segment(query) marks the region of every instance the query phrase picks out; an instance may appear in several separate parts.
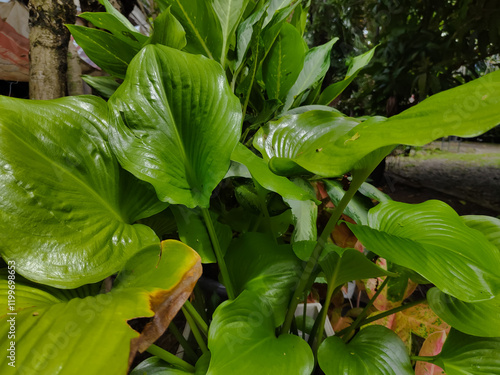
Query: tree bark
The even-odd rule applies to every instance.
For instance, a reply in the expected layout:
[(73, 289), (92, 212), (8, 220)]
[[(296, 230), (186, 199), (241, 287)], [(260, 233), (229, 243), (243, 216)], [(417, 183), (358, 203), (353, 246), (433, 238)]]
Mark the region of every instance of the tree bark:
[(76, 9), (73, 0), (30, 0), (29, 5), (30, 16), (29, 20), (30, 28), (30, 99), (51, 99), (66, 96), (66, 81), (68, 46), (70, 34), (64, 24), (75, 24)]

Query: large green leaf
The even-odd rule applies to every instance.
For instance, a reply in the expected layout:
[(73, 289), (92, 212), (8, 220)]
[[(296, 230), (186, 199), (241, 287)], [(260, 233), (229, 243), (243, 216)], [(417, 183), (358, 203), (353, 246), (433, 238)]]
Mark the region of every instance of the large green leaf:
[[(161, 335), (189, 295), (202, 272), (198, 255), (191, 249), (180, 242), (171, 240), (163, 242), (163, 256), (159, 261), (157, 247), (145, 249), (130, 260), (116, 279), (112, 291), (106, 294), (90, 293), (92, 288), (84, 287), (78, 290), (61, 291), (50, 287), (41, 287), (18, 278), (16, 282), (16, 315), (4, 315), (7, 307), (8, 284), (6, 278), (0, 281), (1, 308), (0, 329), (3, 338), (7, 338), (9, 328), (8, 319), (15, 318), (15, 355), (16, 369), (8, 366), (9, 359), (4, 355), (0, 359), (3, 374), (35, 374), (39, 375), (80, 374), (84, 368), (85, 374), (124, 374), (127, 370), (130, 356), (132, 360), (137, 350), (142, 352)], [(127, 323), (130, 319), (155, 316), (141, 334), (133, 330)], [(1, 351), (6, 354), (11, 341), (5, 339), (0, 342)]]
[(286, 199), (291, 199), (305, 201), (316, 198), (310, 192), (301, 188), (286, 178), (277, 175), (271, 172), (264, 160), (256, 155), (242, 144), (238, 143), (231, 156), (231, 160), (237, 162), (246, 166), (250, 172), (251, 176), (263, 187), (279, 194)]
[(249, 0), (212, 0), (212, 6), (217, 17), (222, 31), (222, 44), (220, 61), (223, 67), (225, 66), (225, 58), (231, 44), (234, 44), (236, 28), (240, 21), (247, 6)]
[(170, 8), (168, 8), (159, 15), (154, 21), (154, 26), (153, 31), (150, 37), (147, 41), (148, 44), (161, 44), (178, 49), (183, 49), (187, 43), (185, 30), (180, 23), (171, 12)]
[(492, 244), (496, 246), (500, 252), (500, 219), (488, 216), (478, 215), (468, 215), (461, 217), (464, 223), (469, 227), (477, 230), (481, 232)]
[(277, 245), (269, 235), (258, 233), (247, 233), (232, 242), (225, 257), (233, 284), (237, 294), (247, 290), (255, 292), (266, 300), (272, 308), (276, 327), (283, 323), (291, 294), (301, 272), (301, 262), (295, 255), (290, 245)]
[(381, 326), (369, 326), (359, 332), (350, 343), (346, 345), (339, 337), (333, 336), (326, 339), (319, 348), (318, 353), (318, 363), (326, 375), (349, 374), (394, 375), (410, 375), (414, 374), (405, 346), (399, 337), (393, 331)]
[(342, 248), (332, 244), (327, 244), (321, 256), (319, 263), (333, 289), (349, 281), (362, 279), (381, 276), (398, 276), (394, 273), (386, 270), (378, 266), (372, 262), (362, 253), (354, 249)]
[(108, 102), (115, 115), (110, 137), (112, 146), (122, 166), (141, 179), (152, 184), (161, 200), (193, 207), (197, 206), (208, 207), (211, 193), (226, 173), (229, 167), (231, 154), (236, 145), (241, 132), (241, 107), (237, 98), (232, 94), (220, 65), (202, 56), (197, 56), (159, 45), (148, 45), (132, 61), (125, 80)]
[(298, 375), (310, 374), (313, 370), (314, 360), (312, 352), (308, 344), (299, 337), (287, 334), (276, 337), (272, 307), (255, 292), (246, 290), (234, 300), (225, 302), (217, 308), (210, 326), (208, 346), (212, 354), (212, 358), (207, 375), (233, 374), (244, 375), (273, 375), (277, 374)]
[(211, 5), (212, 1), (200, 0), (165, 0), (171, 7), (172, 13), (182, 25), (186, 33), (187, 44), (184, 50), (194, 54), (202, 54), (212, 59), (218, 60), (221, 55), (222, 41), (223, 40), (221, 27)]
[(30, 280), (62, 288), (73, 288), (85, 284), (99, 281), (121, 269), (127, 260), (138, 251), (148, 245), (156, 243), (159, 251), (159, 241), (152, 230), (142, 225), (132, 225), (135, 221), (152, 215), (164, 209), (167, 204), (159, 202), (150, 186), (138, 180), (120, 168), (107, 142), (108, 114), (106, 103), (100, 98), (90, 97), (70, 97), (48, 101), (31, 101), (0, 97), (0, 104), (0, 212), (0, 251), (3, 259), (16, 261), (18, 272)]
[(302, 37), (295, 27), (288, 23), (284, 23), (272, 47), (263, 63), (263, 75), (266, 91), (270, 99), (277, 99), (284, 101), (288, 92), (294, 84), (302, 69), (304, 62), (305, 54), (307, 46), (305, 46)]
[(306, 53), (303, 67), (297, 79), (286, 96), (285, 104), (282, 110), (284, 112), (290, 109), (296, 99), (307, 90), (318, 84), (322, 81), (330, 65), (330, 55), (333, 44), (339, 39), (335, 38), (325, 44), (311, 49)]
[(350, 64), (344, 80), (335, 83), (327, 87), (321, 94), (317, 102), (319, 104), (328, 105), (345, 90), (363, 68), (368, 65), (372, 58), (375, 52), (376, 47), (363, 54), (353, 58)]
[(491, 299), (500, 293), (500, 252), (482, 233), (466, 226), (453, 209), (441, 201), (430, 201), (419, 204), (409, 204), (390, 201), (380, 204), (370, 211), (368, 217), (368, 226), (347, 224), (366, 248), (391, 261), (416, 271), (446, 293), (466, 302), (475, 302)]
[(470, 336), (452, 329), (449, 334), (441, 352), (434, 363), (443, 368), (447, 375), (491, 375), (500, 373), (500, 338), (489, 338)]
[(77, 43), (85, 52), (90, 59), (101, 68), (112, 75), (120, 78), (124, 78), (129, 64), (141, 47), (134, 47), (115, 36), (107, 32), (82, 26), (72, 25), (66, 25)]
[(297, 116), (285, 116), (263, 128), (256, 135), (255, 144), (261, 152), (265, 152), (271, 160), (270, 167), (275, 173), (287, 175), (293, 172), (298, 167), (325, 177), (338, 177), (357, 168), (363, 159), (374, 159), (374, 152), (400, 144), (423, 145), (440, 137), (451, 135), (470, 137), (479, 135), (500, 123), (499, 99), (500, 95), (500, 71), (495, 71), (483, 77), (466, 84), (435, 95), (396, 116), (387, 119), (375, 117), (356, 124), (358, 120), (346, 119), (342, 122), (333, 114), (328, 115), (322, 112), (305, 113)]
[(442, 292), (438, 288), (433, 288), (427, 292), (427, 299), (431, 308), (436, 314), (453, 327), (460, 331), (471, 335), (487, 337), (500, 337), (500, 296), (491, 300), (473, 303), (469, 303), (461, 301)]

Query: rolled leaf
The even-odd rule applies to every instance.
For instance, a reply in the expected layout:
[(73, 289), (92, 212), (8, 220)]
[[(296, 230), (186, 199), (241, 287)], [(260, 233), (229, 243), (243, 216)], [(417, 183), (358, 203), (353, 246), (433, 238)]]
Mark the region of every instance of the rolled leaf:
[(238, 99), (232, 94), (223, 71), (220, 65), (201, 56), (197, 56), (159, 45), (149, 45), (144, 48), (132, 62), (125, 80), (109, 101), (110, 107), (114, 113), (114, 123), (110, 135), (112, 146), (122, 166), (141, 179), (153, 184), (160, 200), (183, 205), (192, 208), (196, 206), (208, 207), (211, 193), (227, 172), (230, 162), (230, 157), (241, 133), (241, 107)]
[(101, 98), (89, 97), (69, 97), (48, 101), (31, 101), (0, 97), (0, 186), (0, 230), (1, 254), (4, 259), (15, 261), (19, 273), (30, 280), (62, 288), (72, 288), (99, 281), (120, 270), (129, 258), (146, 246), (156, 244), (159, 252), (159, 241), (152, 230), (146, 226), (132, 223), (163, 210), (167, 205), (158, 200), (151, 187), (122, 170), (112, 153), (107, 140), (108, 125), (107, 121), (108, 113), (106, 104)]

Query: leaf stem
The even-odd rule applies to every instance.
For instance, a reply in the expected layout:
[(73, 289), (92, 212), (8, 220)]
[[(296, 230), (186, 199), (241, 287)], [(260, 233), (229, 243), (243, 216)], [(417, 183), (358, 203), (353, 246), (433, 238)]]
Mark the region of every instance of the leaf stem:
[(409, 358), (413, 361), (423, 361), (427, 362), (432, 363), (436, 361), (438, 357), (436, 356), (412, 356)]
[(173, 354), (153, 344), (147, 350), (150, 354), (154, 355), (167, 362), (191, 373), (195, 373), (195, 367), (190, 364), (179, 358)]
[[(333, 287), (334, 283), (332, 282), (328, 284), (327, 293), (325, 303), (320, 313), (320, 318), (319, 325), (316, 331), (312, 349), (316, 359), (317, 351), (318, 349), (323, 337), (324, 329), (325, 324), (332, 296), (338, 292), (342, 287), (342, 285), (338, 286), (335, 288)], [(342, 263), (339, 260), (338, 264)]]
[(235, 293), (230, 279), (228, 270), (226, 265), (224, 259), (220, 245), (214, 227), (211, 216), (209, 210), (205, 208), (201, 208), (205, 223), (211, 240), (216, 257), (218, 262), (222, 277), (229, 299), (231, 300), (235, 298)]
[(194, 320), (201, 331), (205, 337), (208, 337), (208, 326), (207, 324), (195, 308), (190, 302), (189, 300), (186, 300), (185, 304), (184, 302), (184, 307)]
[(202, 335), (199, 330), (199, 329), (194, 320), (185, 307), (183, 305), (182, 310), (182, 311), (189, 325), (194, 337), (200, 348), (203, 354), (204, 354), (209, 351)]
[(190, 358), (195, 363), (198, 357), (195, 352), (192, 348), (177, 327), (172, 321), (169, 326), (169, 329), (171, 333), (172, 333), (184, 350), (185, 355)]
[(288, 333), (297, 306), (301, 299), (307, 285), (310, 277), (316, 265), (320, 255), (330, 235), (341, 216), (344, 210), (361, 185), (371, 173), (372, 169), (361, 170), (358, 175), (354, 175), (349, 189), (335, 208), (331, 216), (321, 234), (300, 278), (299, 283), (293, 294), (281, 333), (282, 334)]
[(373, 304), (376, 299), (387, 285), (389, 281), (390, 277), (388, 275), (383, 282), (379, 287), (377, 291), (374, 295), (369, 301), (360, 314), (352, 324), (347, 329), (344, 335), (343, 336), (343, 340), (346, 341), (355, 330), (356, 329), (360, 326), (361, 321), (364, 320), (369, 310), (373, 305)]
[(389, 310), (382, 312), (381, 313), (369, 318), (363, 320), (358, 326), (362, 326), (373, 322), (401, 311), (403, 311), (412, 307), (420, 304), (426, 302), (426, 299), (422, 299), (420, 300), (416, 300)]

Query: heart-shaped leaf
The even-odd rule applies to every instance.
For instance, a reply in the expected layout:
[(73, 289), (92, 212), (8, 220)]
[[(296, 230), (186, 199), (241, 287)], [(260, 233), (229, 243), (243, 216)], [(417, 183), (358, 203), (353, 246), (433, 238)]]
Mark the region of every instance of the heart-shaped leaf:
[(110, 137), (113, 148), (122, 166), (141, 179), (152, 184), (161, 200), (193, 207), (208, 207), (211, 193), (226, 173), (229, 167), (231, 154), (236, 145), (241, 132), (241, 106), (238, 99), (232, 94), (223, 71), (220, 65), (202, 56), (197, 56), (159, 45), (147, 45), (132, 61), (125, 80), (108, 102), (115, 115)]
[(411, 364), (404, 344), (396, 334), (387, 328), (380, 326), (371, 326), (361, 330), (347, 346), (339, 337), (333, 336), (327, 338), (320, 346), (318, 352), (318, 363), (326, 375), (349, 374), (394, 375), (414, 375)]
[(234, 300), (227, 301), (218, 307), (214, 314), (210, 327), (208, 344), (212, 357), (207, 375), (232, 374), (249, 375), (253, 374), (272, 375), (276, 374), (299, 375), (309, 374), (313, 371), (314, 361), (312, 352), (308, 344), (297, 336), (287, 334), (275, 337), (275, 325), (272, 307), (256, 292), (246, 290)]
[(286, 175), (296, 172), (299, 168), (326, 177), (337, 177), (358, 168), (361, 161), (372, 158), (374, 152), (381, 150), (385, 153), (390, 151), (391, 147), (398, 144), (423, 145), (440, 137), (451, 135), (466, 137), (476, 136), (496, 126), (500, 121), (500, 113), (498, 109), (500, 93), (500, 71), (496, 71), (469, 83), (437, 94), (398, 115), (388, 119), (374, 117), (362, 122), (352, 119), (339, 120), (337, 116), (319, 111), (305, 113), (297, 116), (285, 116), (261, 129), (257, 134), (254, 144), (270, 160), (270, 167), (275, 173)]
[[(10, 318), (15, 320), (15, 355), (16, 373), (37, 374), (78, 374), (84, 369), (87, 374), (125, 374), (137, 350), (144, 351), (162, 334), (190, 294), (201, 273), (200, 259), (196, 252), (180, 242), (171, 240), (163, 242), (163, 255), (159, 262), (157, 247), (145, 249), (130, 260), (116, 279), (112, 291), (106, 294), (96, 294), (87, 286), (74, 290), (61, 291), (50, 287), (39, 287), (18, 277), (16, 281), (16, 305), (12, 315), (4, 315), (7, 310), (8, 282), (3, 277), (0, 282), (1, 308), (2, 312), (0, 330), (2, 337), (7, 338)], [(153, 317), (140, 336), (126, 322), (136, 317)], [(0, 360), (0, 366), (9, 374), (8, 358), (4, 355)], [(9, 349), (10, 340), (1, 340), (0, 347), (4, 353)]]
[(450, 325), (460, 331), (472, 335), (486, 337), (500, 337), (500, 298), (498, 296), (491, 300), (473, 303), (467, 303), (446, 294), (435, 288), (433, 288), (427, 292), (427, 298), (430, 306), (434, 312)]
[(461, 219), (452, 208), (440, 201), (429, 201), (419, 204), (410, 204), (388, 201), (377, 206), (368, 212), (368, 226), (354, 225), (347, 223), (349, 227), (363, 244), (368, 249), (395, 263), (414, 270), (433, 283), (442, 291), (466, 302), (475, 302), (491, 299), (500, 293), (500, 276), (497, 271), (500, 267), (500, 252), (482, 233), (465, 225)]
[(150, 216), (164, 209), (166, 204), (158, 201), (151, 187), (121, 169), (113, 155), (107, 142), (108, 114), (106, 103), (97, 97), (70, 97), (47, 101), (31, 101), (1, 97), (0, 102), (0, 186), (0, 228), (1, 254), (4, 259), (15, 261), (19, 273), (30, 280), (62, 288), (72, 288), (99, 281), (121, 269), (128, 259), (141, 249), (156, 242), (159, 251), (159, 240), (149, 227), (132, 223), (142, 218)]
[(441, 352), (433, 363), (443, 368), (447, 375), (488, 375), (500, 373), (500, 338), (489, 338), (470, 336), (453, 329), (452, 329), (448, 336)]
[(301, 270), (301, 262), (294, 254), (290, 245), (277, 245), (269, 235), (258, 233), (247, 233), (232, 242), (225, 257), (231, 279), (237, 293), (241, 293), (245, 290), (255, 292), (266, 300), (272, 308), (276, 326), (283, 323), (286, 312), (293, 289), (297, 283)]

